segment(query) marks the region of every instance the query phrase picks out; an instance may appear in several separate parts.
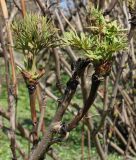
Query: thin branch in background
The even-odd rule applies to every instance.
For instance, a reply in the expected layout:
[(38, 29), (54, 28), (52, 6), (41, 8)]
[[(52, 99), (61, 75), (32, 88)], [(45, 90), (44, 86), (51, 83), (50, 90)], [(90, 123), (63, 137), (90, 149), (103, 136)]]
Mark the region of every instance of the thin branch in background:
[[(63, 62), (60, 64), (62, 64), (66, 67), (69, 72), (71, 71), (71, 67), (70, 66), (66, 60), (63, 56), (64, 55), (60, 55), (60, 62)], [(60, 54), (61, 54), (61, 53), (60, 52)]]
[(43, 2), (40, 0), (35, 0), (39, 6), (44, 16), (47, 14), (47, 9)]
[(17, 96), (17, 83), (15, 69), (14, 54), (13, 45), (13, 41), (11, 29), (10, 24), (8, 18), (9, 18), (8, 13), (8, 12), (5, 0), (4, 1), (0, 1), (3, 15), (5, 22), (5, 24), (7, 32), (8, 44), (9, 42), (8, 46), (10, 57), (11, 66), (12, 70), (12, 78), (14, 90), (14, 93), (13, 93), (16, 98)]
[(28, 160), (28, 159), (27, 155), (26, 155), (24, 150), (23, 150), (20, 145), (16, 140), (16, 147), (21, 156), (22, 156), (23, 160)]
[(60, 13), (66, 22), (73, 31), (75, 31), (75, 29), (72, 25), (68, 20), (61, 10), (59, 10)]
[(84, 160), (84, 145), (85, 141), (84, 143), (85, 139), (85, 136), (84, 123), (82, 124), (81, 137), (81, 160)]
[(106, 157), (101, 145), (100, 140), (98, 136), (98, 134), (96, 134), (94, 138), (94, 140), (96, 147), (98, 153), (101, 159), (102, 160), (106, 160)]
[(135, 26), (131, 25), (130, 32), (129, 30), (128, 37), (128, 41), (130, 42), (133, 36), (135, 28)]
[[(75, 54), (71, 48), (72, 47), (67, 46), (69, 47), (66, 47), (66, 50), (69, 52), (67, 52), (69, 55), (72, 61), (73, 62), (74, 62), (78, 59), (77, 58)], [(59, 23), (60, 27), (61, 30), (63, 35), (64, 35), (65, 30), (61, 19), (58, 13), (58, 10), (55, 10), (55, 14)]]
[[(37, 131), (39, 133), (41, 129), (43, 131), (43, 134), (45, 132), (45, 128), (44, 128), (45, 126), (43, 126), (44, 125), (44, 115), (45, 115), (46, 101), (47, 98), (44, 93), (42, 93), (41, 98), (42, 99), (41, 111), (40, 112), (41, 114), (40, 114), (39, 123), (38, 123), (38, 128), (37, 128)], [(43, 91), (44, 92), (44, 91)]]
[(17, 0), (13, 0), (13, 2), (16, 8), (22, 13), (22, 8), (21, 10), (20, 4)]
[(51, 91), (44, 87), (45, 86), (41, 83), (39, 83), (39, 88), (40, 86), (41, 90), (44, 90), (45, 88), (45, 92), (48, 97), (56, 101), (58, 101), (58, 97), (55, 96)]
[(21, 5), (23, 18), (26, 14), (26, 7), (25, 0), (21, 0)]
[[(104, 81), (104, 103), (103, 101), (104, 105), (104, 110), (105, 112), (108, 108), (107, 109), (108, 105), (108, 85), (109, 77), (107, 76)], [(104, 140), (104, 150), (106, 155), (108, 155), (108, 146), (106, 141), (107, 137), (107, 123), (105, 119), (103, 130)]]
[(62, 89), (60, 79), (61, 81), (60, 72), (60, 56), (57, 49), (56, 48), (54, 49), (53, 50), (55, 62), (56, 78), (56, 86), (60, 92), (61, 93), (63, 94), (63, 90)]
[(88, 160), (91, 160), (91, 142), (90, 139), (91, 141), (90, 131), (87, 127), (87, 133), (88, 145)]
[(104, 12), (104, 16), (109, 15), (112, 10), (115, 6), (117, 4), (118, 0), (112, 0), (105, 11)]
[(76, 26), (77, 31), (82, 32), (83, 32), (83, 23), (81, 18), (79, 14), (80, 13), (76, 13), (75, 17), (74, 15), (73, 18), (74, 22), (75, 20)]
[[(118, 89), (121, 94), (122, 95), (124, 99), (126, 104), (131, 108), (131, 107), (133, 104), (133, 102), (131, 98), (128, 93), (124, 90), (122, 86), (118, 84)], [(115, 75), (111, 74), (112, 75), (113, 83), (114, 85), (116, 80), (116, 79)]]
[(40, 84), (38, 84), (36, 90), (37, 94), (37, 98), (39, 106), (40, 114), (40, 118), (38, 126), (37, 130), (38, 128), (38, 134), (40, 131), (41, 130), (44, 135), (45, 129), (45, 124), (44, 120), (45, 108), (46, 103), (45, 102), (45, 98), (46, 98), (44, 94), (42, 93), (44, 92), (43, 89), (40, 88)]
[(130, 42), (133, 36), (134, 31), (136, 27), (136, 2), (133, 2), (132, 4), (131, 0), (129, 3), (128, 1), (128, 5), (130, 16), (131, 14), (131, 19), (129, 19), (131, 25), (130, 30), (128, 36), (128, 41)]
[[(9, 67), (8, 54), (6, 49), (3, 37), (4, 37), (2, 31), (2, 26), (0, 26), (0, 41), (2, 49), (2, 53), (4, 58), (5, 64), (5, 72), (7, 87), (7, 93), (9, 93), (10, 84), (10, 79), (9, 74), (10, 76)], [(8, 95), (8, 104), (9, 102), (9, 94)]]
[(101, 10), (103, 10), (105, 6), (105, 0), (99, 0), (99, 7), (97, 7)]
[(92, 0), (92, 2), (96, 9), (98, 6), (98, 0)]
[(10, 24), (11, 24), (16, 15), (18, 11), (18, 10), (14, 5), (10, 13), (10, 15), (8, 20)]
[[(11, 129), (10, 133), (11, 143), (11, 149), (13, 156), (14, 159), (17, 159), (16, 154), (16, 138), (15, 134), (16, 126), (16, 115), (17, 99), (17, 82), (15, 70), (15, 66), (14, 57), (13, 52), (14, 54), (13, 46), (13, 42), (11, 30), (10, 25), (10, 23), (8, 19), (9, 18), (8, 13), (8, 12), (5, 0), (4, 1), (0, 1), (1, 6), (3, 14), (4, 20), (5, 20), (5, 24), (7, 32), (8, 46), (10, 56), (10, 60), (12, 73), (12, 80), (10, 81), (10, 85), (13, 85), (8, 88), (8, 96), (9, 100), (8, 98), (9, 104), (8, 109), (10, 113), (10, 121)], [(4, 48), (4, 43), (3, 46)], [(7, 56), (8, 58), (8, 53)], [(2, 41), (4, 41), (3, 39)], [(7, 83), (9, 83), (8, 81)], [(6, 52), (5, 53), (6, 55)]]
[[(18, 10), (14, 5), (10, 13), (10, 15), (8, 19), (9, 24), (11, 24), (16, 15), (18, 11)], [(2, 30), (4, 34), (4, 38), (7, 37), (6, 27), (5, 25), (2, 29)]]
[[(12, 75), (12, 81), (10, 81), (9, 66), (8, 58), (8, 54), (6, 49), (3, 37), (4, 37), (1, 28), (0, 31), (0, 39), (3, 51), (5, 63), (6, 77), (7, 85), (8, 103), (8, 108), (10, 112), (10, 123), (11, 127), (10, 136), (11, 145), (10, 145), (13, 157), (15, 160), (17, 159), (16, 152), (16, 138), (15, 134), (16, 124), (16, 117), (15, 113), (16, 113), (15, 109), (17, 102), (17, 91), (16, 84), (15, 67), (13, 53), (13, 48), (12, 50), (11, 46), (9, 48), (11, 61)], [(13, 44), (12, 37), (10, 29), (10, 24), (9, 24), (7, 19), (8, 17), (8, 13), (5, 1), (0, 1), (1, 7), (3, 12), (4, 20), (5, 18), (5, 23), (8, 34), (8, 38), (10, 45), (12, 45)], [(11, 85), (12, 82), (13, 84), (13, 88), (9, 85)]]
[[(105, 155), (104, 151), (100, 142), (100, 140), (98, 136), (99, 135), (94, 135), (96, 136), (92, 136), (91, 138), (95, 144), (96, 146), (97, 152), (102, 160), (105, 160)], [(92, 119), (90, 119), (91, 117), (89, 112), (88, 116), (89, 116), (88, 120), (86, 124), (90, 132), (92, 133), (93, 129), (94, 129), (94, 124), (92, 124)]]

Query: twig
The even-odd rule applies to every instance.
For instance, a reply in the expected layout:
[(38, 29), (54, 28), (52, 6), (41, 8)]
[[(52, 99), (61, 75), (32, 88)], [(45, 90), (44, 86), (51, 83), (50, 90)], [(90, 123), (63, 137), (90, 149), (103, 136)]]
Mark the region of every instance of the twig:
[(94, 74), (92, 77), (92, 84), (90, 92), (87, 100), (86, 101), (85, 105), (84, 105), (83, 109), (81, 109), (78, 113), (68, 125), (68, 126), (67, 130), (70, 131), (77, 126), (79, 121), (83, 118), (88, 111), (90, 107), (93, 103), (96, 97), (97, 91), (100, 84), (100, 81), (96, 75)]
[(16, 147), (21, 156), (22, 156), (23, 160), (28, 160), (28, 159), (27, 155), (26, 155), (24, 150), (20, 147), (19, 142), (18, 144), (16, 140)]
[(25, 0), (21, 0), (21, 5), (23, 18), (26, 14), (26, 11)]
[[(107, 139), (107, 143), (113, 148), (120, 154), (123, 156), (124, 156), (124, 152), (121, 148), (111, 141), (109, 140), (111, 139)], [(127, 158), (130, 160), (134, 160), (134, 158), (128, 155)], [(101, 138), (103, 137), (102, 134), (99, 134)]]
[(104, 16), (109, 15), (107, 14), (111, 14), (110, 13), (115, 6), (117, 4), (118, 0), (112, 0), (108, 7), (104, 12)]
[(104, 112), (100, 123), (97, 129), (94, 133), (95, 134), (97, 134), (100, 130), (101, 128), (104, 124), (106, 116), (108, 115), (110, 111), (113, 107), (115, 103), (116, 99), (116, 97), (118, 89), (118, 85), (120, 77), (122, 73), (122, 69), (123, 70), (126, 59), (126, 56), (128, 56), (124, 53), (122, 53), (121, 64), (120, 62), (119, 70), (117, 74), (115, 84), (113, 89), (111, 98), (110, 102), (108, 106), (108, 109)]
[(91, 143), (90, 139), (91, 139), (90, 135), (90, 131), (91, 130), (87, 129), (87, 133), (88, 141), (88, 160), (91, 160)]
[[(44, 123), (44, 117), (46, 105), (46, 97), (44, 93), (42, 95), (42, 100), (41, 113), (39, 121), (38, 126), (37, 132), (39, 133), (42, 128), (44, 124), (43, 121)], [(44, 130), (43, 132), (45, 132)]]
[[(16, 127), (15, 125), (16, 121), (16, 117), (15, 113), (16, 113), (15, 109), (17, 102), (17, 93), (16, 82), (15, 71), (15, 67), (13, 54), (13, 50), (10, 46), (9, 48), (11, 61), (12, 74), (13, 88), (10, 85), (10, 78), (8, 62), (8, 54), (6, 50), (5, 44), (4, 43), (3, 34), (1, 28), (0, 29), (0, 39), (3, 51), (5, 63), (6, 77), (7, 85), (8, 101), (8, 107), (10, 114), (10, 123), (11, 127), (10, 136), (11, 145), (10, 145), (13, 156), (13, 157), (15, 160), (17, 159), (16, 152), (16, 140), (15, 131)], [(8, 39), (11, 45), (12, 43), (12, 38), (10, 28), (10, 24), (9, 26), (8, 20), (5, 19), (8, 18), (8, 13), (5, 1), (0, 1), (0, 2), (2, 9), (5, 20), (7, 32), (8, 32)]]
[(55, 61), (56, 66), (55, 64), (56, 68), (55, 67), (56, 72), (56, 85), (60, 92), (61, 93), (63, 93), (63, 91), (61, 87), (61, 85), (60, 78), (61, 80), (60, 75), (60, 54), (59, 56), (58, 52), (56, 48), (54, 49), (53, 50)]
[(84, 160), (84, 137), (85, 139), (84, 134), (85, 134), (84, 131), (84, 122), (82, 125), (81, 138), (81, 160)]
[[(65, 132), (64, 129), (61, 128), (62, 126), (64, 127), (66, 126), (60, 123), (62, 122), (60, 122), (70, 102), (72, 98), (75, 93), (77, 86), (79, 82), (78, 81), (78, 76), (79, 76), (81, 71), (83, 71), (86, 66), (90, 63), (90, 61), (84, 60), (79, 59), (76, 63), (75, 66), (73, 73), (72, 78), (68, 81), (64, 96), (62, 100), (60, 100), (58, 107), (58, 109), (54, 117), (52, 122), (49, 127), (49, 128), (46, 132), (43, 138), (36, 148), (30, 156), (30, 160), (37, 160), (44, 155), (53, 137), (53, 133), (56, 132), (60, 131), (61, 134), (61, 131), (64, 135)], [(62, 132), (61, 130), (59, 129), (62, 129)]]
[[(104, 107), (104, 111), (106, 111), (108, 108), (107, 109), (108, 105), (108, 82), (109, 78), (108, 75), (105, 79), (104, 84), (104, 97), (103, 101), (104, 99), (103, 103)], [(108, 146), (106, 141), (107, 137), (107, 123), (105, 119), (103, 132), (104, 140), (104, 149), (106, 156), (108, 153), (107, 154), (108, 151)]]
[[(60, 18), (59, 13), (58, 15), (58, 10), (55, 10), (55, 14), (59, 23), (60, 27), (61, 30), (64, 35), (64, 31), (65, 33), (64, 27), (62, 21)], [(77, 59), (77, 58), (71, 48), (72, 47), (66, 47), (66, 51), (67, 50), (70, 57), (72, 61), (76, 61)]]
[(22, 10), (19, 3), (15, 0), (13, 0), (13, 2), (17, 9), (22, 13)]
[(99, 7), (97, 7), (101, 10), (103, 10), (105, 5), (105, 0), (99, 0)]
[[(42, 92), (40, 86), (38, 83), (36, 90), (37, 94), (37, 101), (38, 99), (40, 113), (41, 113), (39, 122), (37, 130), (38, 129), (38, 131), (37, 131), (39, 134), (40, 130), (41, 130), (44, 135), (45, 129), (44, 116), (45, 112), (45, 108), (46, 102), (45, 104), (46, 98), (43, 92), (45, 92), (43, 90), (45, 89), (42, 89)], [(41, 121), (41, 125), (40, 123)]]
[(40, 0), (35, 0), (39, 6), (44, 16), (47, 14), (47, 9), (43, 2)]
[(59, 10), (59, 11), (66, 22), (73, 31), (75, 31), (75, 29), (68, 20), (61, 10)]

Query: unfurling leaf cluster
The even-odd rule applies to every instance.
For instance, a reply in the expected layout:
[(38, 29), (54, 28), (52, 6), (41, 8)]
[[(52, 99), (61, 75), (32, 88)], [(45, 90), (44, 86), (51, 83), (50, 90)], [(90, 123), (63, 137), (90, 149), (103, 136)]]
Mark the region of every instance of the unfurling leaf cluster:
[(26, 16), (22, 19), (17, 19), (13, 22), (12, 27), (12, 28), (14, 35), (15, 48), (21, 50), (22, 53), (23, 51), (24, 57), (24, 63), (25, 69), (33, 74), (35, 74), (36, 70), (36, 60), (38, 53), (44, 49), (48, 49), (48, 48), (57, 46), (57, 42), (56, 34), (57, 30), (53, 25), (51, 21), (46, 18), (48, 17), (44, 17), (37, 14), (26, 14)]
[(51, 47), (56, 45), (56, 38), (55, 34), (57, 31), (57, 30), (49, 20), (45, 17), (35, 14), (28, 14), (23, 18), (25, 19), (18, 19), (13, 22), (12, 27), (14, 33), (15, 47), (18, 49), (22, 50), (24, 54), (26, 54), (30, 53), (34, 55), (37, 55), (42, 49)]
[(111, 21), (107, 22), (103, 16), (101, 12), (95, 9), (96, 10), (93, 10), (90, 22), (91, 26), (88, 27), (88, 30), (90, 31), (86, 32), (78, 33), (75, 31), (66, 32), (64, 36), (63, 40), (66, 44), (74, 47), (82, 51), (84, 57), (84, 55), (90, 58), (93, 62), (97, 64), (98, 63), (101, 61), (110, 61), (112, 58), (114, 53), (120, 50), (125, 48), (127, 43), (125, 32), (119, 27), (116, 21)]

